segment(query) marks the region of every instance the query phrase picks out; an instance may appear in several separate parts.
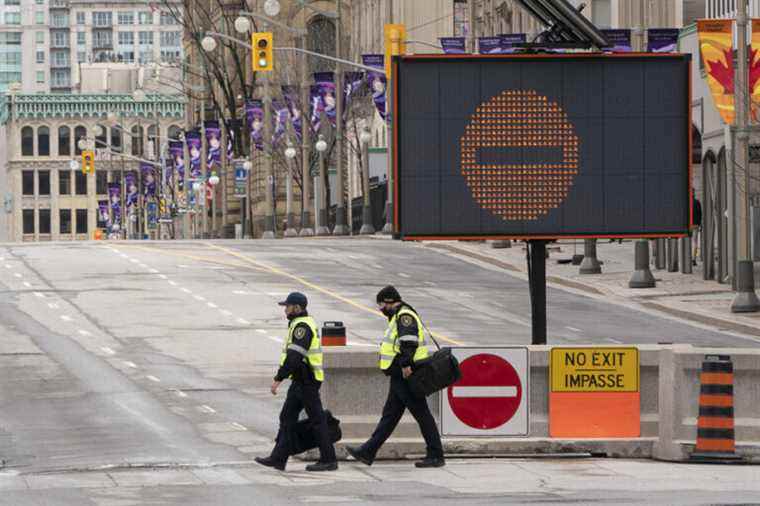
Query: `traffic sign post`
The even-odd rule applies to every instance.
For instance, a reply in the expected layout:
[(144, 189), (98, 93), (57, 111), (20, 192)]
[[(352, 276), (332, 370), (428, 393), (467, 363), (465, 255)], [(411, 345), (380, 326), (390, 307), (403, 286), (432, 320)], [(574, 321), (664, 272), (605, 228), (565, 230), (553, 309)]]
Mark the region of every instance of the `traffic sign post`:
[(529, 429), (529, 370), (528, 349), (524, 347), (472, 348), (452, 348), (452, 352), (459, 361), (462, 377), (458, 382), (441, 392), (441, 436), (527, 436)]

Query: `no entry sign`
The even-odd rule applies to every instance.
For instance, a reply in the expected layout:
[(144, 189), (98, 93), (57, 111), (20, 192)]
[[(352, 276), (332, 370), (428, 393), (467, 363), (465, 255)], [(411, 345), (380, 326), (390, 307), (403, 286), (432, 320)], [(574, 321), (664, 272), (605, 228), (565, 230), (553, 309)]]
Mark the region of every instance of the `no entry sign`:
[(528, 434), (529, 389), (528, 382), (528, 349), (523, 347), (510, 347), (508, 348), (454, 348), (453, 353), (460, 362), (462, 378), (443, 392), (441, 396), (441, 431), (443, 436), (524, 436)]

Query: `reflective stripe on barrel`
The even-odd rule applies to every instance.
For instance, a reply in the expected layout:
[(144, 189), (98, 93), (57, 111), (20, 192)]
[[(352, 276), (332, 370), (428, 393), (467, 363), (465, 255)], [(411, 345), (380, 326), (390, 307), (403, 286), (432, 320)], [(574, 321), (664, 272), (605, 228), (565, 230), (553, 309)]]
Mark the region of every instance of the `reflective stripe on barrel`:
[(702, 365), (700, 380), (699, 414), (697, 426), (697, 437), (695, 451), (701, 453), (733, 453), (735, 449), (735, 442), (733, 396), (733, 364), (728, 360), (712, 361), (707, 359)]

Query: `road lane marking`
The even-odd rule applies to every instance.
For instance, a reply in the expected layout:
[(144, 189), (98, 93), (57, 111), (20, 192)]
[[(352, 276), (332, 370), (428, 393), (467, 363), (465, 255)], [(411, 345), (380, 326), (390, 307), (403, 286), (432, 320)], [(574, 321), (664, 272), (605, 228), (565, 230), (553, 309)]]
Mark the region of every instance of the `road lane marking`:
[(120, 254), (121, 257), (125, 259), (129, 259), (130, 257), (128, 255), (124, 254)]
[[(249, 268), (253, 270), (262, 271), (262, 272), (267, 270), (265, 269), (235, 262), (230, 262), (225, 260), (203, 257), (170, 251), (165, 251), (158, 248), (140, 246), (124, 245), (127, 247), (147, 251), (156, 254), (156, 253), (170, 256), (187, 258), (202, 262), (213, 263), (233, 267)], [(182, 265), (178, 265), (178, 267), (182, 267)]]
[(69, 322), (73, 321), (73, 318), (67, 315), (61, 315), (60, 318), (65, 321)]
[(426, 281), (423, 283), (429, 286), (436, 286), (436, 283), (428, 281)]
[(250, 322), (242, 318), (237, 318), (237, 322), (243, 325), (250, 325)]
[(281, 338), (279, 338), (272, 336), (267, 336), (267, 338), (275, 342), (277, 342), (281, 344), (283, 342)]
[(405, 278), (411, 278), (411, 276), (407, 274), (402, 272), (403, 273), (398, 273), (399, 276)]
[(207, 413), (216, 413), (216, 410), (211, 407), (207, 405), (201, 405), (199, 409)]
[(188, 394), (187, 394), (181, 390), (178, 389), (174, 391), (176, 395), (182, 398), (184, 398), (188, 397)]
[(80, 335), (85, 336), (91, 336), (92, 334), (92, 333), (88, 331), (83, 329), (79, 329), (78, 332)]
[(33, 292), (35, 296), (37, 296), (39, 298), (43, 298), (45, 297), (43, 293), (39, 292)]
[[(297, 281), (303, 285), (339, 300), (354, 307), (370, 313), (385, 319), (385, 316), (380, 312), (369, 307), (344, 297), (333, 291), (308, 281), (301, 277), (289, 273), (277, 268), (266, 265), (236, 251), (216, 245), (212, 243), (205, 243), (208, 247), (225, 252), (259, 268), (284, 277)], [(437, 333), (433, 332), (434, 337), (456, 345), (463, 345), (460, 342)]]
[(256, 332), (264, 334), (268, 333), (267, 332), (267, 331), (263, 329), (256, 329)]
[(149, 272), (154, 274), (158, 274), (159, 272), (158, 270), (154, 268), (150, 268), (149, 271)]
[(195, 295), (193, 296), (196, 300), (201, 301), (206, 301), (206, 298), (200, 295)]
[(169, 278), (164, 274), (158, 274), (158, 277), (161, 279), (166, 280)]
[(460, 387), (454, 386), (452, 389), (452, 397), (461, 398), (494, 398), (517, 397), (517, 387), (513, 386), (473, 386), (469, 387), (461, 386)]
[(59, 307), (59, 305), (55, 303), (48, 303), (48, 307), (51, 309), (58, 309)]
[(136, 259), (130, 259), (130, 262), (137, 264), (141, 262), (140, 261)]
[(374, 267), (381, 270), (384, 268), (382, 265), (378, 264), (373, 264), (373, 268)]
[(172, 286), (177, 286), (178, 284), (178, 283), (172, 280), (168, 280), (168, 283)]
[(183, 291), (184, 293), (191, 294), (192, 294), (192, 291), (187, 288), (183, 287), (182, 286), (181, 291)]
[(32, 284), (26, 281), (24, 281), (23, 284), (26, 287), (31, 288)]
[(225, 309), (220, 309), (220, 313), (224, 315), (225, 316), (232, 316), (233, 312)]
[(211, 308), (218, 308), (218, 306), (212, 302), (207, 302), (207, 306)]
[(616, 344), (622, 344), (622, 341), (617, 340), (612, 338), (606, 338), (607, 341)]
[(248, 429), (244, 426), (236, 422), (232, 422), (231, 425), (236, 428), (242, 431), (247, 431)]
[(162, 381), (158, 378), (152, 375), (146, 375), (146, 378), (151, 381), (155, 382), (159, 382)]
[(115, 355), (116, 353), (114, 350), (108, 347), (101, 347), (101, 350), (105, 352), (106, 354), (111, 355)]
[(119, 254), (120, 252), (120, 251), (114, 248), (110, 248), (113, 252)]
[(22, 278), (22, 275), (19, 273), (14, 273), (14, 277), (18, 278)]
[(12, 265), (8, 264), (5, 264), (5, 268), (8, 269), (12, 269)]
[(124, 364), (129, 367), (132, 368), (137, 368), (137, 366), (134, 362), (128, 361), (124, 361)]
[(581, 332), (581, 330), (573, 327), (567, 326), (565, 328), (574, 332)]

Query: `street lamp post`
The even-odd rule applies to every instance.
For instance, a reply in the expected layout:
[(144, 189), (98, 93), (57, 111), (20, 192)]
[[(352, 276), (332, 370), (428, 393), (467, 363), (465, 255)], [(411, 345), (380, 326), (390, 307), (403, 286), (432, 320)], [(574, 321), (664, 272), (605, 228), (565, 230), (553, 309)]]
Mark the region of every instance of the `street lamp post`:
[(363, 199), (362, 226), (360, 230), (360, 234), (365, 235), (370, 235), (375, 233), (373, 222), (370, 196), (369, 173), (369, 144), (372, 136), (367, 126), (365, 126), (360, 134), (360, 141), (362, 148), (362, 187)]
[[(335, 193), (336, 197), (336, 223), (333, 232), (334, 235), (347, 235), (349, 231), (346, 224), (346, 212), (344, 196), (343, 165), (343, 75), (341, 63), (336, 63), (336, 127), (337, 171), (336, 184), (337, 188)], [(337, 9), (335, 21), (336, 25), (336, 57), (340, 59), (342, 56), (341, 48), (342, 50), (342, 23), (341, 12), (342, 0), (336, 0), (337, 5)]]
[(216, 201), (216, 185), (220, 182), (220, 178), (217, 176), (215, 171), (212, 171), (211, 175), (208, 180), (208, 183), (210, 187), (212, 202), (212, 229), (215, 234), (217, 230)]
[(295, 226), (295, 222), (293, 210), (293, 170), (292, 168), (294, 159), (297, 154), (296, 150), (289, 141), (285, 152), (285, 156), (287, 160), (288, 170), (288, 174), (286, 178), (286, 215), (287, 225), (283, 235), (286, 237), (293, 237), (298, 236)]
[(315, 145), (319, 155), (319, 174), (316, 179), (315, 190), (315, 200), (319, 202), (318, 207), (318, 222), (316, 232), (316, 236), (330, 235), (330, 231), (327, 225), (328, 219), (327, 206), (326, 202), (327, 198), (325, 180), (325, 163), (324, 154), (327, 149), (327, 145), (323, 135), (320, 134), (318, 140)]

